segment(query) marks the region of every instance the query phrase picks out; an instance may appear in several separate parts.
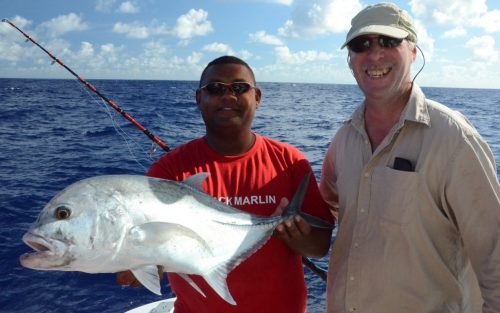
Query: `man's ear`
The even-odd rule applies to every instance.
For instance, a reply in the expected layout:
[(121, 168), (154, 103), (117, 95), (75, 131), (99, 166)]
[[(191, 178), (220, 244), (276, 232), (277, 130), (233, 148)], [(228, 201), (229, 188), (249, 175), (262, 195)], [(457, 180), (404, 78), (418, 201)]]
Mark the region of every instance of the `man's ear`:
[(255, 88), (255, 95), (256, 107), (257, 109), (260, 105), (261, 95), (262, 97), (261, 90), (259, 88)]
[(199, 89), (197, 89), (195, 95), (195, 99), (198, 107), (200, 106), (201, 100), (201, 90)]

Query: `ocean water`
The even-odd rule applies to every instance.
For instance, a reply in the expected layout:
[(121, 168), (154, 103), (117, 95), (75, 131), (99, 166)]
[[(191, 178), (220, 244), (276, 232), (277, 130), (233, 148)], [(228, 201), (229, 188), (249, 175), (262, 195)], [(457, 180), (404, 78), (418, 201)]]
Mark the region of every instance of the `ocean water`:
[[(75, 80), (48, 80), (0, 79), (0, 256), (0, 312), (121, 312), (162, 298), (144, 289), (123, 288), (115, 284), (115, 274), (88, 274), (76, 272), (53, 272), (35, 271), (21, 267), (18, 260), (20, 255), (31, 250), (20, 239), (46, 202), (60, 190), (71, 183), (87, 177), (106, 174), (143, 174), (152, 162), (162, 154), (161, 149), (154, 150), (148, 138)], [(356, 86), (342, 85), (274, 83), (262, 83), (263, 99), (254, 122), (254, 130), (259, 133), (294, 145), (303, 151), (311, 162), (315, 175), (319, 178), (322, 159), (332, 136), (343, 120), (347, 118), (363, 97)], [(196, 82), (176, 81), (146, 81), (96, 80), (91, 83), (172, 148), (204, 134), (204, 127), (194, 101)], [(497, 120), (500, 115), (500, 90), (423, 88), (428, 97), (441, 102), (465, 114), (491, 146), (497, 162), (500, 163), (500, 127)], [(325, 283), (306, 268), (306, 277), (309, 289), (308, 309), (312, 313), (324, 311)], [(162, 289), (165, 298), (171, 296), (168, 284), (164, 282)], [(319, 266), (326, 267), (328, 259), (314, 260)]]

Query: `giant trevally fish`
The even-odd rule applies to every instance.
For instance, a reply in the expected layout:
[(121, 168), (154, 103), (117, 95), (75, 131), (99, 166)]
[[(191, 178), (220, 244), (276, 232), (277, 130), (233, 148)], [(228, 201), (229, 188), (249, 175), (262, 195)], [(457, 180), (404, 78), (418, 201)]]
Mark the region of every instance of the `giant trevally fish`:
[(253, 215), (231, 207), (201, 191), (201, 185), (208, 173), (199, 173), (181, 182), (135, 175), (113, 175), (88, 178), (70, 185), (49, 201), (23, 238), (24, 242), (36, 251), (19, 257), (21, 264), (29, 268), (42, 270), (79, 271), (89, 273), (111, 273), (130, 270), (145, 287), (157, 294), (161, 294), (157, 265), (163, 266), (165, 271), (178, 273), (194, 288), (204, 294), (187, 274), (201, 275), (214, 290), (228, 303), (236, 304), (228, 289), (226, 281), (227, 274), (244, 260), (253, 254), (269, 240), (276, 226), (289, 216), (300, 214), (317, 226), (329, 226), (300, 212), (300, 208), (309, 180), (310, 172), (303, 180), (290, 203), (281, 215), (269, 217)]

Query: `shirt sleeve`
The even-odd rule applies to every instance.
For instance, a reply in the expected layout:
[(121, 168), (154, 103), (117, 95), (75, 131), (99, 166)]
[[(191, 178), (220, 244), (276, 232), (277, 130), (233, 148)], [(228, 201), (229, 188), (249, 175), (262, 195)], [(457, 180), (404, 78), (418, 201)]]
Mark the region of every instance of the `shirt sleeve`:
[(496, 172), (496, 167), (493, 155), (487, 144), (478, 136), (469, 135), (450, 163), (444, 183), (443, 200), (443, 205), (449, 217), (455, 224), (460, 235), (474, 270), (478, 279), (484, 302), (483, 313), (500, 312), (500, 187)]
[(151, 166), (146, 174), (147, 176), (165, 179), (174, 180), (183, 180), (178, 178), (174, 171), (177, 167), (173, 165), (173, 161), (171, 156), (167, 154), (163, 156), (154, 162)]
[(333, 215), (338, 219), (338, 213), (339, 209), (338, 200), (338, 195), (335, 183), (336, 181), (336, 173), (334, 163), (334, 147), (333, 142), (328, 149), (324, 159), (321, 173), (319, 189), (323, 198), (326, 202)]

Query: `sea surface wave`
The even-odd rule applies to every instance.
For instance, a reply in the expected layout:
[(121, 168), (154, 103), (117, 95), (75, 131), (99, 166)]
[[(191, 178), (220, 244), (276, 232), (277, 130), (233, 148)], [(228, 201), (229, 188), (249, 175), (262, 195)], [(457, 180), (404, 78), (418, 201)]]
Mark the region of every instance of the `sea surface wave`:
[[(2, 148), (0, 154), (0, 249), (2, 259), (0, 266), (0, 312), (121, 312), (162, 298), (144, 289), (122, 288), (116, 284), (114, 274), (88, 274), (76, 272), (49, 272), (29, 270), (20, 266), (18, 256), (31, 250), (20, 239), (48, 200), (67, 185), (84, 178), (103, 174), (143, 174), (152, 162), (161, 155), (161, 149), (153, 150), (154, 145), (130, 123), (75, 80), (0, 79), (0, 143)], [(262, 83), (263, 99), (254, 121), (254, 130), (263, 135), (295, 145), (307, 155), (318, 180), (324, 154), (334, 133), (363, 98), (357, 86), (343, 85), (276, 83)], [(112, 100), (172, 148), (204, 134), (204, 127), (193, 97), (198, 83), (186, 81), (150, 81), (96, 80), (91, 82), (102, 93)], [(473, 89), (423, 88), (428, 97), (460, 111), (467, 116), (490, 145), (498, 163), (500, 159), (500, 90)], [(325, 283), (306, 268), (306, 279), (309, 287), (308, 312), (324, 312)], [(164, 297), (172, 296), (167, 283), (162, 285)], [(326, 257), (315, 262), (326, 269)]]

